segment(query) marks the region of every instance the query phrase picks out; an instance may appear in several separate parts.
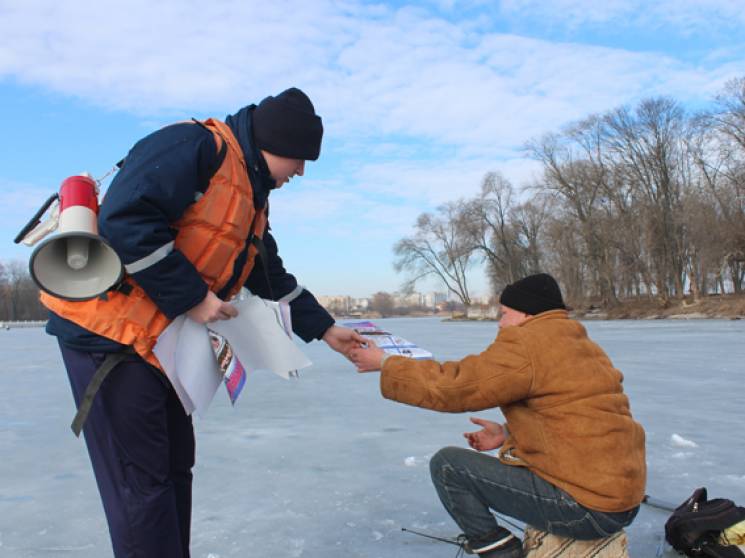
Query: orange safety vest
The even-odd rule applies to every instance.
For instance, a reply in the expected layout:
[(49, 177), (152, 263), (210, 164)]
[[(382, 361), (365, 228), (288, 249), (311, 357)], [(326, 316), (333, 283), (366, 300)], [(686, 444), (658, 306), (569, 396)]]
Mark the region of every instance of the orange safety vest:
[[(253, 201), (253, 189), (249, 179), (245, 160), (239, 144), (229, 127), (220, 121), (209, 119), (203, 123), (214, 135), (219, 148), (226, 140), (228, 147), (224, 161), (212, 178), (203, 196), (188, 208), (184, 214), (173, 226), (178, 230), (174, 245), (195, 267), (213, 292), (218, 292), (226, 286), (232, 275), (234, 262), (244, 249), (250, 233), (249, 229), (255, 218), (254, 234), (261, 239), (266, 231), (267, 215), (265, 210), (257, 216)], [(127, 277), (125, 281), (133, 287), (127, 295), (117, 289), (106, 293), (106, 299), (99, 298), (83, 301), (67, 301), (42, 292), (41, 301), (48, 309), (94, 333), (132, 347), (145, 361), (163, 370), (152, 350), (158, 337), (170, 322), (132, 277)], [(241, 275), (230, 290), (228, 300), (240, 290), (254, 266), (257, 248), (251, 244)]]

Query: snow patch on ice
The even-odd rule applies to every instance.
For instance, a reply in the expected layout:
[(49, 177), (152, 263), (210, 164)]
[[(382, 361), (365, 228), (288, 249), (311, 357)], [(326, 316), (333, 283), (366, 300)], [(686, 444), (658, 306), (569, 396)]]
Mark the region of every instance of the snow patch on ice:
[(44, 547), (40, 547), (39, 550), (44, 551), (57, 553), (58, 552), (76, 552), (94, 548), (94, 544), (87, 544), (80, 546), (64, 546)]
[(674, 447), (691, 448), (697, 448), (698, 444), (691, 440), (689, 440), (675, 433), (673, 433), (671, 437), (671, 443)]
[(693, 452), (677, 452), (673, 454), (672, 453), (672, 458), (677, 459), (687, 459), (693, 456)]
[(373, 531), (373, 537), (375, 541), (378, 541), (385, 537), (384, 536), (384, 535), (378, 531)]
[[(745, 486), (745, 475), (740, 476), (736, 475), (726, 475), (726, 477), (730, 483), (731, 482), (738, 484), (742, 486)], [(0, 540), (0, 544), (1, 546), (1, 542)]]
[(406, 457), (404, 460), (404, 465), (408, 467), (413, 467), (417, 466), (417, 458), (413, 456), (409, 456), (411, 457)]
[(305, 544), (305, 539), (290, 539), (290, 544), (293, 548), (290, 551), (290, 556), (293, 558), (299, 558), (303, 553), (304, 548)]

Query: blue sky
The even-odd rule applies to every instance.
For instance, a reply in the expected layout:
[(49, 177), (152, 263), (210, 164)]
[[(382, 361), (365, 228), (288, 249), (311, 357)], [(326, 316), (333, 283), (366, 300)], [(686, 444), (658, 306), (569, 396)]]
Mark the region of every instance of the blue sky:
[[(396, 291), (405, 278), (393, 272), (393, 243), (410, 232), (417, 215), (442, 203), (476, 193), (485, 172), (498, 170), (519, 186), (533, 179), (537, 167), (520, 150), (525, 141), (589, 114), (657, 95), (671, 95), (692, 111), (707, 105), (728, 79), (745, 76), (745, 0), (605, 0), (447, 0), (406, 3), (316, 0), (311, 1), (93, 1), (0, 0), (0, 115), (3, 125), (0, 153), (0, 228), (6, 241), (0, 244), (0, 260), (26, 259), (31, 250), (11, 244), (17, 231), (66, 176), (86, 170), (101, 177), (140, 137), (176, 119), (225, 115), (293, 85), (308, 92), (324, 120), (325, 134), (320, 161), (306, 166), (306, 174), (272, 195), (272, 226), (287, 267), (316, 294), (368, 295), (378, 290)], [(472, 272), (473, 290), (486, 294), (487, 285), (480, 270)], [(438, 287), (424, 283), (421, 291)]]

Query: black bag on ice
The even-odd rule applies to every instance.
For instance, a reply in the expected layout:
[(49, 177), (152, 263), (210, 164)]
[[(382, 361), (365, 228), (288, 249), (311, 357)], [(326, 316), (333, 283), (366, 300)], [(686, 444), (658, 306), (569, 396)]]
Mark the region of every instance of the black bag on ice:
[(745, 508), (738, 506), (732, 501), (728, 499), (716, 499), (708, 500), (706, 487), (696, 489), (693, 494), (675, 510), (664, 526), (666, 539), (671, 546), (679, 552), (691, 557), (732, 558), (745, 558), (745, 554), (735, 546), (724, 546), (718, 542), (718, 537), (723, 530), (745, 519)]

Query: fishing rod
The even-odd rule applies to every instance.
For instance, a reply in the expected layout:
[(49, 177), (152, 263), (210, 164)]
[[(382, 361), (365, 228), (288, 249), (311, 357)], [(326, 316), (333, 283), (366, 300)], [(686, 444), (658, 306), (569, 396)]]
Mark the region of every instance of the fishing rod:
[(420, 532), (415, 530), (409, 529), (402, 527), (401, 531), (413, 534), (430, 539), (445, 543), (452, 544), (456, 546), (462, 546), (464, 541), (460, 541), (459, 538), (448, 538), (435, 536)]
[[(466, 537), (462, 534), (457, 537), (453, 538), (440, 537), (421, 532), (403, 527), (402, 526), (401, 531), (416, 535), (433, 540), (458, 546), (463, 550), (467, 541)], [(502, 515), (492, 511), (492, 512), (500, 521), (509, 525), (521, 533), (524, 533), (526, 527), (518, 525)]]
[[(452, 538), (440, 537), (402, 527), (400, 531), (405, 532), (433, 540), (457, 546), (463, 551), (465, 547), (466, 539), (464, 535), (461, 535), (456, 538)], [(668, 512), (674, 512), (678, 506), (663, 500), (658, 499), (645, 493), (641, 503), (653, 508)], [(502, 515), (492, 511), (492, 512), (500, 521), (505, 523), (524, 534), (525, 528), (518, 525)], [(658, 549), (657, 555), (660, 556), (660, 549)]]
[(466, 553), (466, 539), (464, 535), (460, 535), (455, 538), (448, 538), (433, 536), (425, 533), (401, 527), (401, 531), (413, 534), (429, 539), (458, 546), (458, 550), (454, 558), (462, 558), (463, 554)]

